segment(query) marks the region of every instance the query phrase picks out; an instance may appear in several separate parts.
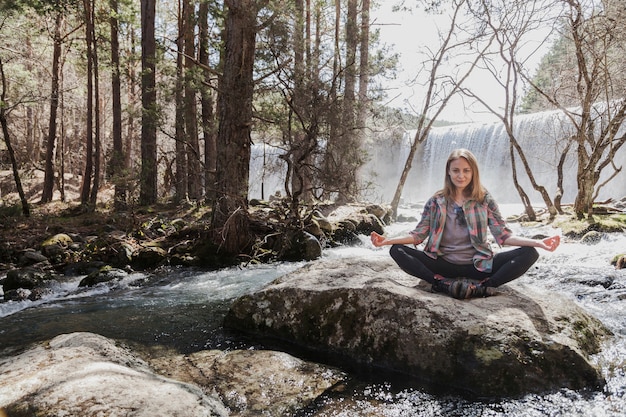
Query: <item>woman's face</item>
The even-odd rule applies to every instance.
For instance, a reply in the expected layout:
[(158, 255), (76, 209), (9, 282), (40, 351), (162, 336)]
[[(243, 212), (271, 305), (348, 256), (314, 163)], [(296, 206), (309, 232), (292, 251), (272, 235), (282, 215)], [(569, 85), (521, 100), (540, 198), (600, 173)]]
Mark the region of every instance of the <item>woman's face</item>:
[(451, 180), (455, 187), (459, 190), (463, 190), (472, 182), (473, 172), (471, 167), (467, 160), (461, 157), (454, 160), (450, 163), (448, 174), (450, 176)]

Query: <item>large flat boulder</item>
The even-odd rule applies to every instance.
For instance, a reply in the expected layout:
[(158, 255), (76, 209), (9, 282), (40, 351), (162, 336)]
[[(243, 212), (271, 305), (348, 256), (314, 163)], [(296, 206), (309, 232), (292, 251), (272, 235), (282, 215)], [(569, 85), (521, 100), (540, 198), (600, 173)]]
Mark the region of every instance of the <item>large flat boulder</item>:
[(121, 416), (150, 417), (162, 415), (183, 417), (192, 416), (229, 416), (228, 410), (218, 398), (204, 393), (199, 387), (170, 379), (154, 374), (145, 363), (137, 358), (127, 349), (119, 346), (113, 341), (92, 333), (73, 333), (59, 336), (46, 343), (36, 345), (17, 356), (0, 358), (2, 373), (0, 380), (0, 411), (5, 410), (8, 415), (32, 416), (36, 415), (57, 416)]
[(536, 290), (518, 281), (502, 287), (500, 295), (482, 299), (458, 300), (433, 292), (421, 281), (402, 272), (389, 258), (317, 260), (278, 279), (257, 292), (236, 299), (225, 319), (225, 326), (282, 345), (285, 350), (306, 349), (333, 363), (391, 371), (411, 380), (482, 397), (507, 397), (551, 391), (563, 388), (578, 389), (603, 386), (601, 372), (590, 362), (590, 356), (599, 351), (602, 340), (611, 334), (601, 323), (573, 302), (556, 294)]

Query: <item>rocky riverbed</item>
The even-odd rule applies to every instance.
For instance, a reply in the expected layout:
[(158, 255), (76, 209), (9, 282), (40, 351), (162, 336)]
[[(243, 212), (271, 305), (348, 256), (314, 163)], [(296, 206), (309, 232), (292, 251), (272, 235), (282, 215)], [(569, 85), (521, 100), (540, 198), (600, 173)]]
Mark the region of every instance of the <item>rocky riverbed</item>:
[[(85, 276), (80, 285), (87, 287), (105, 282), (120, 281), (132, 271), (152, 271), (165, 266), (193, 267), (216, 269), (239, 263), (312, 260), (320, 257), (324, 248), (360, 242), (358, 236), (375, 231), (383, 234), (385, 224), (390, 221), (390, 208), (379, 205), (357, 205), (349, 206), (321, 205), (307, 211), (303, 209), (302, 229), (294, 229), (285, 223), (286, 214), (283, 202), (266, 203), (256, 202), (250, 212), (252, 234), (254, 238), (248, 253), (236, 259), (224, 258), (209, 236), (209, 215), (195, 209), (180, 216), (164, 213), (144, 214), (133, 222), (107, 221), (92, 225), (76, 227), (76, 218), (93, 219), (92, 215), (66, 213), (74, 221), (66, 225), (52, 224), (38, 232), (24, 231), (25, 236), (5, 230), (3, 234), (6, 238), (0, 245), (0, 263), (7, 275), (0, 278), (5, 300), (38, 300), (49, 291), (49, 283), (61, 280), (66, 276)], [(20, 227), (28, 227), (26, 222)], [(45, 225), (46, 219), (40, 219)]]
[[(191, 396), (181, 394), (180, 398), (195, 398), (197, 404), (201, 404), (203, 408), (199, 415), (219, 415), (226, 408), (231, 415), (262, 415), (260, 409), (272, 410), (276, 413), (284, 409), (284, 415), (294, 415), (293, 410), (297, 409), (299, 414), (304, 416), (341, 415), (341, 410), (348, 406), (341, 398), (332, 404), (335, 411), (317, 412), (304, 410), (324, 409), (323, 405), (319, 403), (320, 398), (334, 398), (343, 388), (345, 373), (334, 367), (332, 361), (318, 360), (311, 362), (305, 360), (309, 355), (299, 355), (300, 349), (289, 350), (287, 345), (283, 346), (283, 352), (264, 349), (252, 349), (252, 354), (248, 349), (231, 353), (226, 350), (197, 350), (184, 354), (166, 349), (155, 352), (135, 346), (127, 346), (116, 339), (105, 338), (88, 333), (69, 334), (52, 338), (47, 341), (26, 347), (6, 349), (2, 352), (1, 367), (11, 371), (10, 388), (0, 390), (1, 406), (18, 413), (22, 411), (26, 413), (33, 410), (29, 404), (37, 404), (41, 408), (53, 406), (53, 399), (62, 400), (68, 392), (63, 390), (70, 388), (76, 389), (76, 393), (67, 401), (57, 404), (62, 413), (73, 410), (70, 414), (79, 415), (74, 413), (82, 407), (102, 406), (109, 399), (104, 391), (101, 398), (96, 384), (99, 379), (106, 382), (123, 394), (132, 392), (128, 387), (135, 384), (132, 379), (126, 380), (116, 378), (108, 379), (112, 376), (134, 374), (138, 381), (145, 378), (164, 385), (163, 392), (176, 392), (173, 387), (180, 388)], [(398, 324), (394, 327), (390, 321), (388, 325), (382, 325), (381, 316), (385, 318), (394, 311), (387, 306), (407, 306), (415, 303), (416, 308), (412, 310), (402, 307), (395, 310), (409, 312), (402, 318), (405, 328), (414, 331), (428, 331), (437, 327), (430, 326), (419, 327), (425, 323), (432, 323), (434, 315), (441, 317), (441, 311), (451, 309), (444, 304), (449, 302), (461, 305), (450, 310), (455, 313), (456, 322), (448, 320), (449, 325), (442, 331), (436, 334), (435, 340), (444, 343), (462, 326), (457, 326), (458, 317), (463, 318), (459, 321), (468, 325), (464, 328), (472, 330), (471, 335), (478, 335), (464, 352), (469, 355), (478, 346), (478, 341), (495, 343), (501, 335), (498, 327), (493, 327), (493, 322), (505, 312), (511, 312), (510, 318), (503, 323), (504, 328), (510, 327), (510, 333), (504, 333), (515, 340), (515, 334), (521, 336), (518, 344), (514, 344), (510, 352), (502, 349), (502, 344), (488, 345), (482, 351), (485, 355), (474, 356), (472, 360), (483, 360), (488, 357), (496, 363), (500, 356), (510, 360), (509, 353), (513, 352), (516, 358), (521, 352), (530, 356), (521, 356), (526, 362), (540, 366), (543, 346), (526, 343), (524, 337), (540, 335), (541, 342), (545, 342), (549, 346), (571, 346), (576, 356), (577, 370), (583, 370), (581, 382), (564, 382), (573, 375), (559, 376), (562, 385), (574, 388), (578, 386), (594, 386), (596, 382), (602, 385), (602, 378), (598, 378), (596, 364), (587, 359), (606, 338), (611, 339), (602, 326), (595, 326), (593, 318), (587, 323), (582, 319), (588, 315), (579, 316), (577, 311), (561, 310), (561, 303), (552, 304), (550, 297), (553, 293), (548, 290), (539, 297), (533, 289), (511, 287), (501, 296), (485, 299), (462, 302), (446, 298), (442, 295), (429, 293), (425, 287), (411, 288), (417, 284), (413, 278), (394, 276), (398, 271), (388, 271), (384, 268), (376, 267), (382, 277), (356, 285), (349, 284), (351, 275), (359, 276), (359, 269), (348, 259), (338, 264), (349, 267), (341, 275), (339, 279), (333, 275), (332, 268), (327, 271), (334, 281), (348, 283), (347, 287), (335, 286), (340, 294), (350, 290), (361, 295), (354, 295), (353, 300), (363, 300), (375, 295), (373, 301), (385, 299), (389, 303), (372, 304), (380, 308), (371, 310), (364, 316), (368, 321), (360, 323), (381, 329), (377, 334), (397, 335), (401, 328)], [(585, 242), (584, 245), (593, 245), (605, 240), (607, 231), (597, 225), (587, 225), (589, 230), (571, 232), (564, 230), (565, 242)], [(119, 402), (111, 402), (110, 414), (127, 413), (132, 409), (132, 415), (144, 415), (142, 410), (153, 410), (141, 401), (135, 402), (121, 394)], [(619, 278), (608, 280), (601, 277), (575, 279), (570, 272), (567, 279), (590, 283), (584, 285), (606, 285), (607, 291), (619, 287)], [(359, 364), (375, 367), (379, 360), (386, 369), (393, 368), (388, 358), (372, 355), (361, 357), (357, 350), (354, 358)], [(282, 378), (286, 386), (274, 392), (268, 387), (269, 381), (273, 381), (272, 375), (280, 375), (280, 370), (274, 370), (268, 363), (275, 362), (284, 366), (285, 373)], [(283, 402), (279, 397), (289, 398), (285, 391), (298, 391), (298, 381), (302, 381), (307, 386), (316, 387), (314, 391), (308, 392), (306, 396)], [(589, 328), (588, 338), (577, 338), (575, 333), (566, 331), (572, 326), (578, 326), (582, 323)], [(77, 360), (74, 367), (51, 369), (60, 365), (51, 359), (57, 358), (68, 359), (76, 354)], [(323, 375), (321, 383), (300, 375), (301, 369), (315, 369)], [(472, 363), (446, 363), (447, 359), (441, 363), (434, 361), (434, 366), (449, 366), (444, 370), (463, 369)], [(471, 325), (470, 317), (481, 317), (489, 323), (482, 332), (475, 333), (478, 325)], [(54, 227), (49, 235), (45, 235), (36, 242), (44, 242), (47, 237), (69, 232), (69, 229)], [(420, 380), (428, 371), (414, 366), (410, 372)], [(547, 320), (546, 317), (557, 317), (560, 310), (565, 317), (578, 317), (582, 320)], [(433, 298), (438, 297), (434, 311), (423, 306)], [(344, 218), (339, 209), (337, 217), (329, 214), (326, 219), (332, 224), (335, 218)], [(460, 385), (455, 381), (448, 387), (464, 389), (464, 380), (460, 379)], [(344, 310), (342, 316), (355, 318), (354, 324), (359, 324), (357, 319), (360, 315), (349, 316), (350, 311)], [(509, 297), (517, 300), (517, 305), (502, 305)], [(41, 251), (40, 243), (34, 243), (29, 246), (34, 252)], [(622, 251), (615, 245), (609, 249), (615, 252), (609, 256), (614, 257)], [(497, 309), (485, 308), (484, 303), (495, 303), (500, 305)], [(258, 380), (259, 390), (246, 391), (248, 385), (254, 386)], [(336, 319), (335, 325), (346, 330), (345, 322)], [(614, 378), (606, 389), (610, 392), (615, 392)], [(32, 392), (28, 390), (17, 392), (17, 388), (30, 386), (34, 387)], [(390, 349), (372, 349), (374, 353), (380, 352), (390, 354)], [(249, 327), (250, 334), (255, 337), (260, 337), (253, 327)], [(252, 291), (250, 297), (264, 293), (262, 289)], [(41, 373), (28, 365), (32, 362), (38, 364)], [(367, 326), (360, 327), (364, 335), (370, 334)], [(52, 267), (57, 278), (62, 276), (57, 267)], [(556, 269), (557, 281), (566, 280)], [(285, 276), (266, 288), (289, 279)], [(358, 263), (365, 265), (370, 261), (367, 256)], [(554, 281), (549, 273), (543, 280), (547, 282)], [(265, 314), (263, 309), (259, 307), (258, 312), (261, 316), (272, 317)], [(88, 411), (85, 415), (93, 415), (94, 408), (84, 408)], [(26, 269), (16, 263), (11, 265), (14, 269)], [(126, 240), (129, 236), (134, 236), (133, 232), (123, 232)], [(490, 311), (486, 319), (479, 314), (485, 311)], [(343, 361), (347, 369), (353, 368), (351, 363)], [(375, 410), (368, 414), (359, 415), (382, 415)], [(358, 408), (358, 399), (349, 406)], [(342, 304), (345, 308), (353, 305), (346, 301)], [(112, 356), (103, 355), (101, 351), (111, 352)], [(72, 384), (73, 380), (82, 381), (84, 384)], [(91, 233), (81, 233), (82, 236), (96, 236)], [(48, 382), (38, 386), (40, 378)], [(376, 339), (370, 337), (371, 341), (383, 342), (380, 338)], [(81, 367), (92, 371), (80, 373)], [(125, 267), (118, 270), (128, 273), (129, 269)], [(45, 379), (52, 375), (57, 375), (57, 379)], [(611, 368), (620, 369), (618, 365), (612, 363)], [(237, 381), (247, 379), (249, 383), (242, 382), (238, 385)], [(161, 406), (161, 397), (154, 403)], [(113, 233), (119, 233), (119, 227), (115, 227)], [(386, 399), (382, 398), (376, 402), (385, 403)], [(269, 330), (264, 336), (273, 336)], [(146, 272), (147, 281), (152, 274)], [(176, 315), (176, 309), (172, 309), (171, 314)], [(428, 344), (429, 352), (435, 351)], [(174, 398), (168, 394), (162, 398)], [(118, 388), (114, 387), (117, 382), (121, 383)], [(15, 234), (14, 239), (20, 238), (19, 234)], [(189, 221), (188, 227), (196, 222)], [(322, 291), (323, 286), (315, 285)], [(468, 313), (468, 309), (473, 312), (474, 316)], [(113, 278), (110, 282), (116, 282), (117, 278)], [(437, 384), (448, 382), (439, 380)], [(430, 342), (427, 334), (424, 339)], [(12, 366), (14, 362), (22, 365)], [(272, 372), (263, 372), (265, 368)], [(76, 252), (70, 248), (69, 253)], [(533, 272), (531, 280), (535, 280)], [(346, 358), (343, 353), (339, 357)], [(88, 389), (79, 390), (83, 386)], [(543, 313), (544, 308), (549, 314)], [(19, 398), (26, 398), (25, 402)], [(535, 307), (527, 309), (530, 305)], [(547, 352), (551, 355), (555, 352)], [(21, 380), (25, 383), (16, 382)]]

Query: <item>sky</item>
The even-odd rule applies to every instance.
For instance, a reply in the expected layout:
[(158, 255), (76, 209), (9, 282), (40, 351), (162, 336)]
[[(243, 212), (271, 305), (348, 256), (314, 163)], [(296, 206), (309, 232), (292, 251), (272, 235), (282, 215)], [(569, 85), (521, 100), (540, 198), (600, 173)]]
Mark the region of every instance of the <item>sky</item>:
[[(399, 62), (400, 70), (396, 80), (385, 82), (390, 100), (387, 104), (394, 107), (420, 109), (423, 92), (417, 87), (408, 85), (411, 79), (415, 77), (420, 60), (420, 53), (427, 44), (435, 48), (440, 42), (437, 33), (437, 24), (446, 31), (448, 18), (444, 16), (438, 18), (421, 12), (413, 14), (393, 12), (391, 7), (397, 2), (386, 0), (381, 2), (380, 6), (371, 15), (374, 26), (380, 30), (382, 42), (391, 46), (400, 56)], [(439, 119), (454, 122), (478, 122), (489, 123), (497, 121), (496, 117), (478, 104), (471, 105), (468, 101), (457, 99), (449, 105)], [(493, 105), (503, 107), (503, 91), (495, 82), (492, 75), (485, 72), (481, 74), (476, 74), (468, 85), (478, 91)], [(544, 48), (541, 52), (535, 55), (528, 63), (530, 69), (537, 66), (541, 57), (548, 49)], [(537, 39), (546, 38), (546, 33), (537, 33)]]

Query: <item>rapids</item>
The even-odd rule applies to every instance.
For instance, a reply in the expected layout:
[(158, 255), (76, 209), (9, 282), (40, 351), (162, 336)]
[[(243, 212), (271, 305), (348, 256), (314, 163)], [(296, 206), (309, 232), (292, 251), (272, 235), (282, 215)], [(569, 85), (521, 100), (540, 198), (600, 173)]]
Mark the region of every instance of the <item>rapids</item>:
[[(33, 342), (49, 339), (59, 334), (78, 331), (88, 331), (122, 341), (150, 346), (163, 345), (185, 353), (208, 349), (223, 349), (260, 348), (252, 342), (240, 339), (222, 329), (222, 320), (233, 299), (256, 290), (276, 278), (299, 267), (303, 263), (280, 263), (267, 265), (250, 265), (210, 272), (190, 269), (172, 269), (160, 271), (152, 275), (134, 274), (114, 286), (102, 284), (90, 289), (78, 289), (80, 277), (75, 277), (50, 287), (50, 293), (40, 302), (0, 302), (0, 351), (5, 353)], [(361, 375), (353, 375), (343, 391), (328, 394), (309, 410), (303, 410), (299, 416), (468, 416), (623, 416), (626, 409), (626, 272), (610, 265), (611, 258), (626, 247), (626, 235), (612, 233), (593, 246), (565, 240), (555, 253), (542, 252), (539, 262), (521, 278), (543, 290), (559, 293), (574, 300), (604, 323), (616, 335), (594, 359), (602, 368), (607, 384), (603, 392), (575, 392), (564, 390), (560, 392), (498, 401), (473, 401), (448, 394), (444, 395), (404, 386), (401, 382)], [(363, 235), (361, 245), (326, 250), (323, 256), (328, 258), (388, 256), (387, 249), (375, 249)], [(554, 230), (545, 227), (523, 228), (514, 223), (510, 225), (518, 235), (555, 234)], [(405, 234), (415, 224), (397, 223), (387, 228), (387, 235)], [(516, 212), (520, 207), (503, 208), (504, 215)]]

